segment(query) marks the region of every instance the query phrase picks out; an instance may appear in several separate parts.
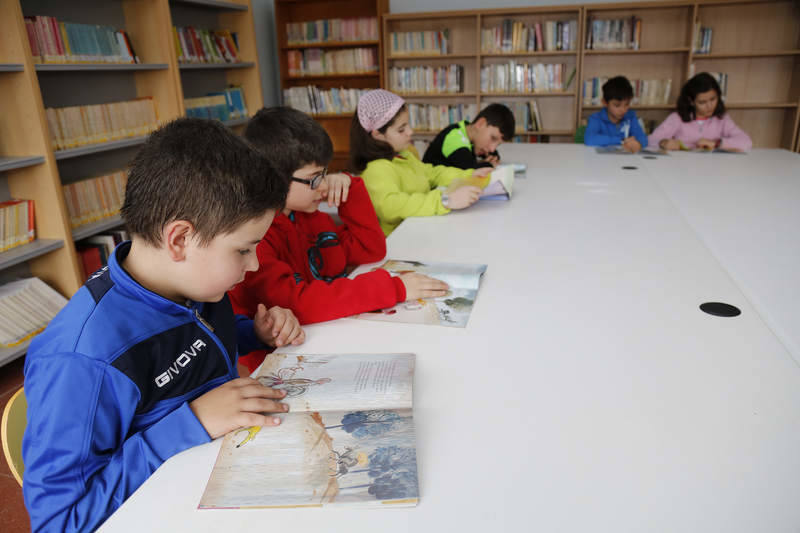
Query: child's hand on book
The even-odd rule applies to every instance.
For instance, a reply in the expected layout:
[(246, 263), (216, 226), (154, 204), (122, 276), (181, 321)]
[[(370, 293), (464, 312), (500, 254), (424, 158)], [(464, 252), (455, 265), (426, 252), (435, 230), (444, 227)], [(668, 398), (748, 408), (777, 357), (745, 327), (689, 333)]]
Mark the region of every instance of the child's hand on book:
[(482, 167), (480, 168), (474, 169), (473, 173), (472, 174), (473, 177), (485, 177), (490, 174), (493, 169), (492, 167)]
[(676, 151), (681, 149), (681, 144), (679, 140), (673, 139), (664, 139), (659, 143), (659, 147), (664, 150)]
[(707, 150), (714, 150), (717, 146), (717, 142), (712, 140), (702, 138), (697, 141), (696, 145), (698, 149)]
[(285, 397), (285, 391), (266, 387), (253, 378), (240, 378), (227, 382), (203, 394), (188, 405), (212, 439), (219, 437), (237, 428), (253, 426), (274, 426), (280, 424), (280, 418), (266, 415), (262, 413), (284, 413), (288, 411), (288, 405), (276, 401)]
[(474, 186), (464, 186), (457, 189), (448, 195), (448, 200), (447, 207), (452, 210), (464, 209), (475, 203), (479, 199), (481, 192), (481, 188)]
[(623, 141), (622, 145), (623, 149), (627, 151), (632, 153), (636, 153), (641, 150), (642, 146), (633, 136), (629, 136)]
[(449, 288), (447, 284), (441, 281), (422, 274), (412, 272), (400, 275), (399, 277), (403, 283), (406, 289), (406, 301), (424, 298), (434, 298), (444, 296)]
[(297, 318), (291, 310), (275, 306), (267, 310), (263, 304), (259, 304), (256, 315), (254, 318), (254, 327), (257, 335), (261, 341), (271, 346), (280, 347), (289, 344), (298, 345), (303, 343), (305, 339), (305, 334), (301, 327)]
[(326, 178), (328, 189), (328, 197), (327, 199), (329, 206), (334, 206), (338, 207), (341, 203), (345, 203), (348, 198), (351, 181), (350, 176), (344, 173), (336, 173), (334, 174), (328, 174)]

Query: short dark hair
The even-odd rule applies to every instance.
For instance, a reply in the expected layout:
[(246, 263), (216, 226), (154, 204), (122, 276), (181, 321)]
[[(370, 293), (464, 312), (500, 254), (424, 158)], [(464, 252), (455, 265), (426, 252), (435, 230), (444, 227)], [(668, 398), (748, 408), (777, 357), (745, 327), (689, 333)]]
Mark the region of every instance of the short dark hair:
[(473, 125), (479, 118), (484, 118), (487, 124), (498, 128), (504, 141), (508, 142), (513, 138), (515, 131), (515, 119), (512, 111), (505, 105), (498, 103), (491, 103), (479, 112), (473, 121)]
[(677, 101), (676, 110), (683, 122), (689, 122), (695, 119), (695, 111), (694, 100), (698, 94), (713, 90), (716, 92), (718, 98), (716, 107), (712, 115), (719, 118), (724, 116), (726, 112), (725, 106), (721, 96), (721, 90), (717, 80), (707, 72), (703, 72), (696, 75), (687, 81), (682, 88)]
[(609, 102), (612, 100), (631, 100), (634, 95), (633, 88), (629, 80), (624, 76), (617, 76), (608, 80), (602, 87), (604, 101)]
[[(351, 158), (350, 163), (351, 171), (357, 174), (363, 172), (369, 162), (379, 159), (386, 159), (390, 160), (395, 156), (395, 151), (389, 143), (375, 139), (371, 134), (364, 129), (360, 122), (356, 113), (353, 118), (351, 125), (350, 136), (350, 150)], [(394, 124), (400, 114), (406, 110), (406, 106), (404, 103), (401, 108), (395, 114), (386, 124), (377, 130), (382, 134), (386, 132), (388, 128)]]
[(218, 235), (231, 232), (244, 223), (261, 216), (269, 210), (282, 208), (288, 192), (289, 179), (276, 171), (266, 157), (219, 122), (195, 118), (179, 118), (154, 131), (136, 155), (131, 165), (121, 213), (128, 230), (148, 243), (157, 246), (161, 245), (161, 233), (165, 225), (176, 220), (186, 220), (193, 224), (200, 243), (205, 245)]
[(275, 167), (288, 176), (305, 165), (312, 164), (327, 166), (333, 156), (333, 145), (325, 129), (309, 115), (293, 108), (282, 106), (260, 109), (249, 122), (244, 133), (247, 140), (258, 149), (264, 152)]

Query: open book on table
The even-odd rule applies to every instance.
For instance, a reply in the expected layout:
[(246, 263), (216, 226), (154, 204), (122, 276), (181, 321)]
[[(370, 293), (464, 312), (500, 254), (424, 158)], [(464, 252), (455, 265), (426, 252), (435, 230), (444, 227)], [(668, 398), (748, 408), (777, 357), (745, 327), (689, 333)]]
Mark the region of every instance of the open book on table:
[(680, 150), (683, 151), (687, 151), (695, 153), (714, 153), (737, 154), (744, 154), (747, 153), (737, 149), (729, 149), (718, 147), (711, 149), (699, 148), (697, 147), (693, 149), (686, 146), (679, 140)]
[[(466, 327), (479, 289), (481, 278), (488, 265), (483, 264), (426, 263), (407, 260), (388, 260), (379, 266), (394, 275), (416, 272), (444, 281), (450, 288), (443, 297), (402, 302), (390, 308), (361, 314), (357, 318), (368, 320), (436, 325), (455, 327)], [(354, 270), (351, 276), (356, 276), (369, 270), (369, 268), (362, 266)]]
[(318, 506), (333, 504), (348, 504), (361, 506), (416, 505), (418, 496), (415, 436), (412, 414), (412, 388), (415, 360), (414, 354), (324, 355), (269, 354), (254, 377), (263, 385), (288, 391), (283, 401), (289, 405), (289, 413), (278, 415), (283, 420), (279, 426), (242, 428), (225, 436), (204, 493), (199, 504), (199, 509)]
[(595, 150), (598, 154), (609, 154), (632, 155), (641, 155), (664, 156), (669, 156), (668, 152), (664, 150), (654, 150), (646, 147), (635, 153), (627, 151), (620, 145), (612, 145), (608, 146), (596, 147)]
[[(499, 165), (489, 174), (489, 182), (482, 191), (480, 196), (480, 200), (509, 200), (512, 196), (515, 173), (515, 166), (511, 164)], [(446, 194), (451, 194), (457, 189), (463, 186), (475, 186), (482, 187), (486, 182), (486, 178), (469, 177), (454, 180), (445, 190)]]

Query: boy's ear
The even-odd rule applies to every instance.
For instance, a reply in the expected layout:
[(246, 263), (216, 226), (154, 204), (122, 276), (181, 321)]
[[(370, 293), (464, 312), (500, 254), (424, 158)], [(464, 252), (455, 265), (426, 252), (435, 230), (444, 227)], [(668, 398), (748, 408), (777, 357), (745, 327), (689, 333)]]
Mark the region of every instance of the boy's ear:
[(194, 225), (185, 220), (176, 220), (167, 224), (162, 231), (162, 241), (171, 260), (178, 262), (185, 260), (188, 246), (194, 234)]
[(479, 129), (482, 129), (486, 127), (488, 123), (485, 117), (480, 117), (471, 124)]

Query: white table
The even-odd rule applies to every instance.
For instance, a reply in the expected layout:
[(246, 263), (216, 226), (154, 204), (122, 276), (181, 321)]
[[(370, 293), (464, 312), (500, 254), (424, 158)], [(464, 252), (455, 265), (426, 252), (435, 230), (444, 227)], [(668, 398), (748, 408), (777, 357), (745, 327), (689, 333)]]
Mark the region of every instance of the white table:
[[(467, 329), (382, 323), (347, 319), (307, 327), (308, 340), (299, 353), (416, 352), (415, 407), (421, 500), (417, 508), (371, 511), (349, 509), (195, 510), (217, 454), (219, 441), (183, 452), (166, 462), (105, 524), (105, 531), (237, 531), (241, 530), (390, 532), (411, 531), (670, 531), (798, 531), (800, 520), (800, 369), (761, 314), (697, 233), (697, 225), (673, 204), (677, 195), (651, 160), (599, 155), (579, 145), (504, 146), (505, 159), (528, 162), (529, 177), (516, 183), (512, 203), (485, 202), (445, 217), (407, 220), (388, 240), (390, 258), (489, 263)], [(717, 318), (698, 311), (699, 303), (719, 300), (740, 307), (742, 316)], [(621, 170), (622, 164), (639, 166), (638, 170)]]

